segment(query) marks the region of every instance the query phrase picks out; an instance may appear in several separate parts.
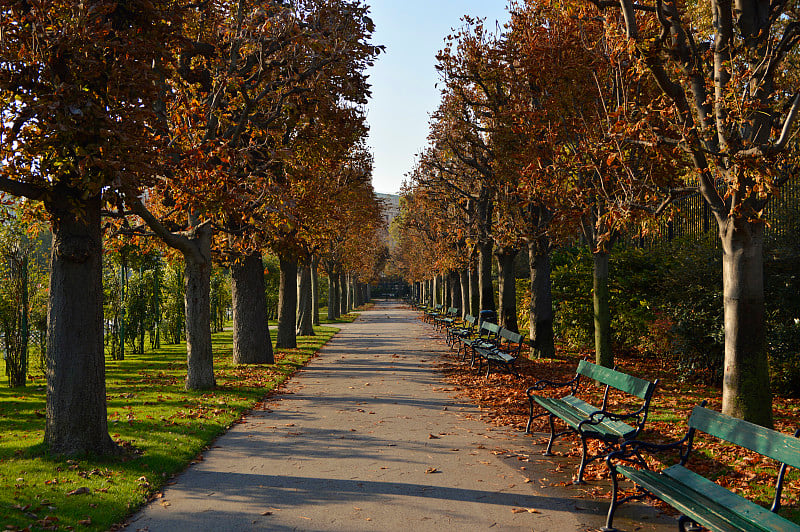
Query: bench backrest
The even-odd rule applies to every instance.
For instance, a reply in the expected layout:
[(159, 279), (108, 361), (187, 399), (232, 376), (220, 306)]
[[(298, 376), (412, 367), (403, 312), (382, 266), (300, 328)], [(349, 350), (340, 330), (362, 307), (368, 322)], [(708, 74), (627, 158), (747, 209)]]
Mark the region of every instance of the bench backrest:
[(721, 439), (751, 450), (793, 467), (800, 469), (800, 438), (782, 433), (739, 419), (699, 406), (695, 406), (689, 420), (690, 427)]
[(499, 336), (511, 343), (517, 344), (521, 343), (523, 339), (523, 335), (509, 330), (504, 328), (500, 328)]
[(460, 309), (456, 307), (449, 307), (447, 311), (447, 314), (451, 316), (455, 316), (459, 314), (459, 311)]
[(498, 335), (500, 330), (500, 326), (491, 322), (483, 321), (480, 326), (479, 332), (479, 336), (483, 336), (485, 331), (489, 337), (496, 336)]
[(505, 348), (509, 354), (516, 357), (521, 351), (523, 340), (523, 335), (501, 327), (497, 338), (502, 344), (504, 340)]
[(635, 396), (648, 401), (654, 390), (656, 383), (635, 377), (612, 369), (597, 365), (585, 360), (580, 360), (577, 370), (577, 373), (586, 377)]

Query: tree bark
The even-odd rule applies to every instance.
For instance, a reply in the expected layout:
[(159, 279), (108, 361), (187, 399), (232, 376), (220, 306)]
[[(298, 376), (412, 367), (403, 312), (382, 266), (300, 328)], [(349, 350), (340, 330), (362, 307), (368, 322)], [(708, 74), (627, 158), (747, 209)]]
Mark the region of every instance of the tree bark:
[(763, 245), (764, 225), (731, 219), (720, 230), (723, 252), (723, 278), (725, 346), (722, 413), (772, 428), (772, 396), (770, 388), (768, 358), (765, 346), (765, 309), (763, 283)]
[(346, 315), (348, 312), (349, 303), (348, 305), (348, 290), (347, 275), (344, 273), (339, 273), (339, 291), (340, 315)]
[(471, 314), (476, 317), (479, 317), (480, 308), (480, 288), (478, 271), (476, 265), (471, 265), (468, 271), (469, 281), (469, 298)]
[(480, 310), (496, 310), (491, 272), (492, 270), (492, 253), (493, 243), (490, 241), (479, 244), (478, 276), (479, 288)]
[(606, 367), (613, 368), (614, 364), (613, 354), (611, 350), (610, 331), (609, 286), (609, 254), (605, 252), (594, 252), (593, 257), (593, 298), (596, 363)]
[(193, 229), (190, 238), (200, 253), (185, 253), (185, 308), (187, 359), (187, 369), (186, 388), (190, 390), (200, 390), (213, 388), (216, 384), (214, 374), (211, 335), (210, 293), (211, 259), (211, 225), (203, 224)]
[(454, 270), (449, 273), (449, 283), (451, 294), (451, 307), (459, 308), (459, 313), (462, 313), (464, 305), (462, 304), (461, 291), (460, 277), (457, 271)]
[(320, 326), (320, 304), (319, 281), (319, 257), (313, 256), (311, 265), (312, 283), (312, 326)]
[(328, 279), (328, 294), (327, 315), (327, 319), (332, 321), (336, 319), (337, 315), (338, 306), (336, 281), (338, 277), (332, 270), (327, 271)]
[[(47, 204), (52, 218), (53, 238), (48, 308), (46, 421), (44, 440), (53, 453), (71, 455), (87, 453), (112, 454), (118, 450), (108, 433), (103, 338), (102, 242), (100, 220), (101, 201), (99, 196), (83, 199), (77, 191), (67, 190), (55, 196), (59, 201)], [(80, 217), (74, 214), (73, 209), (81, 209)]]
[(264, 269), (261, 252), (256, 252), (231, 266), (231, 289), (233, 312), (233, 364), (275, 364), (274, 354), (269, 330), (264, 278)]
[(469, 275), (467, 269), (462, 269), (457, 272), (459, 280), (459, 284), (461, 303), (461, 312), (460, 312), (462, 319), (466, 317), (466, 315), (471, 313), (470, 305), (469, 284)]
[(352, 311), (357, 306), (355, 300), (355, 277), (353, 273), (348, 273), (347, 276), (348, 298), (348, 312)]
[(298, 272), (297, 283), (298, 299), (296, 336), (314, 336), (313, 323), (313, 303), (312, 284), (311, 263), (301, 265)]
[(518, 332), (516, 295), (515, 272), (514, 263), (518, 250), (510, 248), (497, 248), (496, 256), (498, 264), (499, 296), (499, 324), (509, 331)]
[(297, 259), (292, 257), (284, 257), (279, 257), (280, 270), (279, 303), (276, 348), (296, 348), (296, 321), (297, 299)]
[(543, 358), (551, 358), (555, 355), (553, 320), (553, 310), (551, 286), (551, 263), (549, 242), (543, 242), (531, 241), (528, 246), (530, 269), (530, 276), (531, 296), (529, 314), (529, 330), (531, 345), (531, 354), (536, 357)]

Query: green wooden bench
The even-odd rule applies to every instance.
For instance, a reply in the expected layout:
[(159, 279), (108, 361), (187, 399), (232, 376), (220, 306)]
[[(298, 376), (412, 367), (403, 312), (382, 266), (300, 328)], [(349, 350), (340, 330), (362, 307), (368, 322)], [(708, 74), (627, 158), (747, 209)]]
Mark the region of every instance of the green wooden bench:
[[(570, 433), (575, 433), (580, 437), (582, 445), (582, 457), (575, 483), (583, 483), (583, 473), (588, 463), (607, 454), (618, 447), (622, 441), (634, 439), (643, 429), (647, 419), (651, 398), (659, 380), (651, 382), (583, 360), (579, 362), (575, 377), (570, 381), (561, 383), (544, 380), (539, 381), (526, 390), (530, 408), (529, 418), (525, 432), (529, 434), (533, 418), (548, 416), (550, 436), (545, 455), (551, 455), (553, 442), (557, 437)], [(595, 381), (606, 386), (601, 406), (597, 407), (582, 400), (577, 397), (582, 381), (591, 384)], [(631, 396), (631, 407), (626, 411), (611, 411), (608, 399), (610, 388), (622, 391)], [(551, 388), (564, 388), (569, 387), (571, 391), (567, 396), (556, 398), (538, 395), (533, 393)], [(600, 440), (604, 445), (603, 453), (588, 457), (587, 441), (590, 439)], [(554, 421), (557, 417), (567, 426), (564, 431), (556, 433)], [(545, 410), (541, 415), (533, 416), (536, 404)]]
[(439, 304), (431, 309), (430, 308), (424, 311), (423, 320), (427, 322), (431, 322), (432, 323), (435, 318), (439, 316), (443, 308), (443, 305)]
[(440, 330), (444, 330), (448, 327), (453, 325), (460, 314), (460, 309), (456, 307), (449, 307), (446, 312), (434, 318), (433, 322), (435, 327)]
[[(694, 408), (688, 422), (689, 429), (686, 436), (678, 442), (660, 445), (647, 442), (629, 441), (607, 458), (613, 483), (612, 500), (604, 530), (613, 532), (613, 517), (618, 506), (624, 502), (650, 494), (666, 502), (683, 514), (678, 522), (681, 532), (699, 525), (714, 531), (726, 532), (743, 531), (800, 531), (800, 525), (791, 522), (776, 513), (780, 508), (784, 476), (788, 467), (800, 468), (800, 429), (791, 436), (707, 409), (704, 402)], [(769, 510), (730, 491), (686, 467), (690, 457), (696, 430), (725, 441), (729, 442), (775, 460), (781, 464), (777, 478), (773, 504)], [(680, 451), (680, 462), (659, 472), (649, 470), (641, 452), (657, 453), (676, 449)], [(637, 484), (641, 492), (618, 500), (618, 475), (623, 475)], [(634, 463), (643, 469), (620, 464), (622, 462)]]
[(463, 360), (470, 356), (470, 367), (474, 366), (475, 356), (476, 354), (475, 349), (478, 347), (490, 348), (496, 346), (496, 339), (500, 329), (499, 325), (486, 321), (482, 321), (478, 329), (478, 334), (474, 337), (460, 338), (461, 344), (459, 349), (459, 353), (463, 350)]
[(491, 371), (492, 365), (497, 366), (502, 368), (513, 375), (518, 376), (515, 365), (523, 344), (523, 335), (504, 328), (501, 328), (495, 341), (498, 344), (494, 347), (477, 346), (474, 349), (479, 358), (479, 365), (478, 372), (482, 370), (483, 361), (485, 361), (487, 366), (486, 375), (488, 377)]
[(460, 338), (471, 338), (475, 333), (478, 319), (474, 316), (470, 314), (467, 314), (461, 323), (448, 328), (446, 334), (446, 338), (448, 345), (452, 348)]

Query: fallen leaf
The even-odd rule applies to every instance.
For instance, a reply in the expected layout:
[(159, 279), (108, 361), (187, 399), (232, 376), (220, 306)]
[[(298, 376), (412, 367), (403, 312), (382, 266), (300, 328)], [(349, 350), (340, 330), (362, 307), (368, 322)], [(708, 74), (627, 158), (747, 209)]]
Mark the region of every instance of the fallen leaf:
[(433, 467), (429, 467), (431, 468), (426, 469), (425, 473), (427, 474), (432, 473), (436, 473), (440, 472), (437, 468)]
[(429, 439), (440, 439), (440, 437), (433, 434), (429, 434)]
[(92, 492), (91, 491), (90, 489), (86, 487), (81, 487), (67, 493), (66, 495), (68, 496), (84, 494), (88, 494)]

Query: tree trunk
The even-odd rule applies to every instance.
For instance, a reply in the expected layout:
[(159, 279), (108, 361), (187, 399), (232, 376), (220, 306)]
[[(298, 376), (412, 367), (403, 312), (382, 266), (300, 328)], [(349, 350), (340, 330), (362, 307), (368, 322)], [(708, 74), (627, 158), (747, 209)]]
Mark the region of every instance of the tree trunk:
[(613, 354), (611, 350), (610, 329), (609, 286), (609, 254), (604, 252), (594, 252), (593, 257), (594, 266), (593, 271), (593, 297), (596, 364), (611, 368), (614, 366)]
[(276, 348), (296, 348), (296, 327), (297, 291), (297, 262), (296, 258), (286, 258), (282, 256), (279, 258), (280, 270), (279, 303)]
[(467, 314), (471, 313), (470, 305), (469, 284), (469, 274), (467, 269), (461, 269), (457, 274), (459, 278), (459, 284), (461, 303), (461, 317), (465, 318)]
[(348, 298), (348, 312), (352, 311), (357, 306), (354, 299), (355, 295), (355, 278), (353, 273), (348, 273), (347, 276)]
[(320, 326), (320, 304), (319, 281), (319, 260), (316, 256), (312, 258), (311, 272), (312, 274), (312, 326)]
[(199, 254), (185, 253), (185, 316), (187, 355), (187, 369), (186, 388), (190, 390), (212, 389), (215, 385), (211, 337), (210, 290), (211, 262), (211, 225), (203, 224), (194, 229), (191, 239), (199, 251)]
[(480, 310), (496, 310), (491, 273), (492, 269), (492, 253), (493, 243), (491, 242), (480, 244), (479, 249), (478, 277), (479, 287)]
[(463, 309), (464, 305), (462, 303), (461, 294), (461, 290), (460, 277), (457, 271), (454, 270), (449, 273), (449, 284), (451, 292), (451, 307), (458, 308), (460, 313)]
[(22, 242), (18, 242), (5, 256), (8, 262), (10, 277), (9, 295), (11, 304), (6, 315), (2, 321), (4, 326), (3, 334), (5, 346), (5, 358), (6, 374), (10, 388), (25, 387), (28, 368), (28, 354), (29, 332), (28, 320), (29, 312), (28, 283), (28, 257)]
[(337, 275), (331, 270), (327, 270), (328, 280), (328, 294), (327, 315), (327, 319), (332, 321), (336, 319), (337, 315), (337, 311), (339, 307), (337, 297)]
[(348, 312), (348, 288), (347, 277), (345, 273), (339, 273), (339, 291), (340, 315), (346, 315)]
[(730, 219), (720, 232), (723, 250), (723, 276), (725, 347), (722, 412), (763, 426), (773, 427), (772, 398), (770, 388), (768, 358), (765, 346), (765, 309), (763, 283), (763, 240), (764, 228), (762, 224)]
[(299, 269), (297, 279), (298, 302), (297, 311), (297, 319), (296, 336), (314, 336), (313, 323), (313, 304), (311, 264), (303, 264)]
[(543, 358), (551, 358), (555, 355), (553, 321), (553, 311), (551, 285), (551, 270), (550, 247), (549, 243), (540, 243), (535, 241), (529, 243), (528, 250), (529, 251), (531, 296), (529, 314), (529, 330), (531, 345), (531, 354), (536, 357)]
[(443, 303), (445, 310), (453, 306), (452, 299), (452, 289), (451, 280), (449, 272), (441, 274), (441, 282), (443, 294)]
[(275, 364), (274, 355), (269, 329), (264, 277), (264, 269), (261, 252), (256, 252), (231, 266), (231, 289), (233, 313), (233, 364)]
[(518, 333), (517, 316), (516, 293), (514, 263), (518, 250), (510, 248), (497, 248), (496, 256), (498, 264), (499, 296), (499, 324), (506, 329)]
[[(53, 234), (48, 309), (46, 421), (44, 440), (53, 453), (71, 455), (87, 453), (106, 454), (116, 453), (117, 447), (108, 435), (103, 339), (102, 242), (100, 222), (101, 201), (99, 195), (84, 201), (79, 193), (69, 190), (55, 196), (59, 203), (49, 203), (48, 210), (52, 216)], [(70, 209), (81, 209), (81, 216), (76, 216)]]
[(353, 280), (354, 308), (359, 308), (364, 304), (363, 301), (362, 286), (359, 280), (358, 281), (358, 276), (354, 276)]
[(476, 317), (479, 317), (480, 308), (480, 282), (477, 268), (475, 265), (471, 265), (468, 271), (469, 281), (469, 298), (471, 314)]

